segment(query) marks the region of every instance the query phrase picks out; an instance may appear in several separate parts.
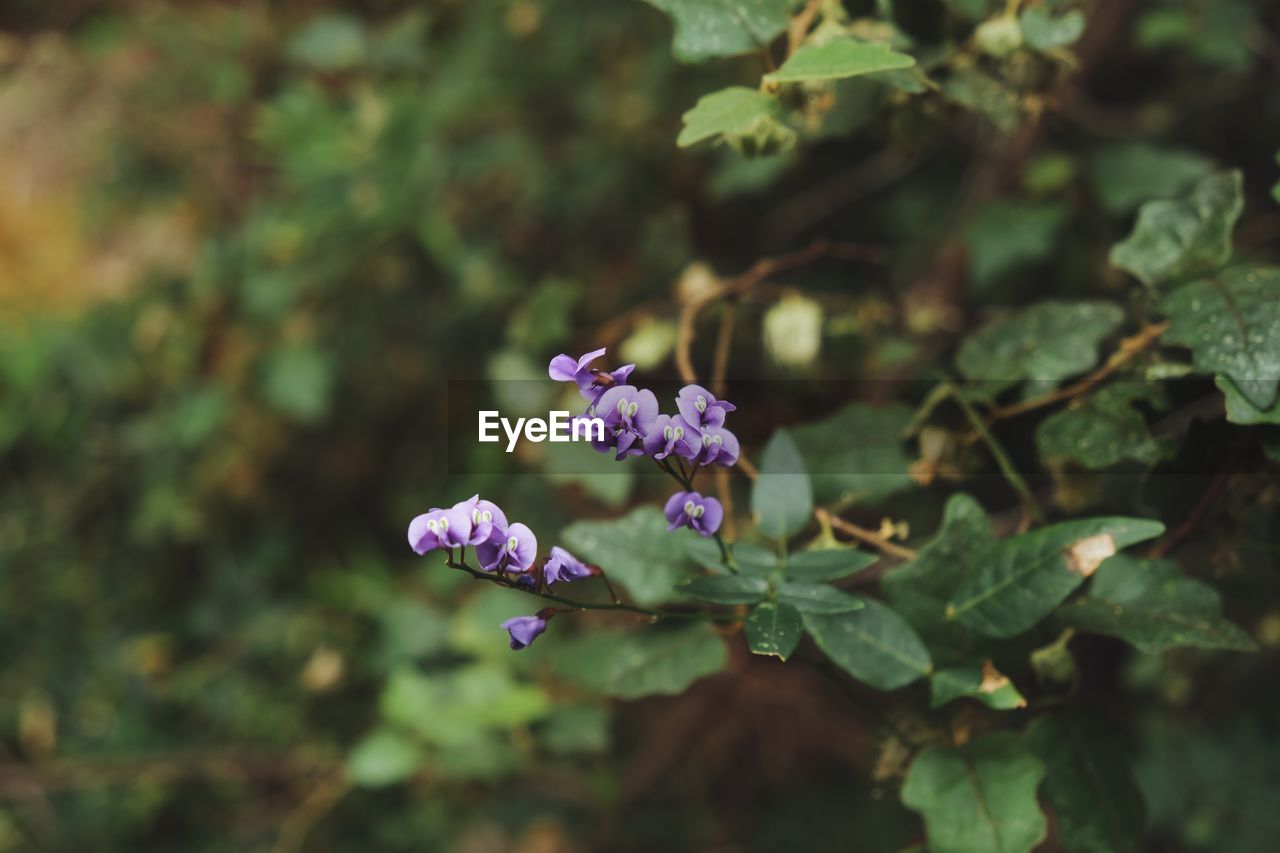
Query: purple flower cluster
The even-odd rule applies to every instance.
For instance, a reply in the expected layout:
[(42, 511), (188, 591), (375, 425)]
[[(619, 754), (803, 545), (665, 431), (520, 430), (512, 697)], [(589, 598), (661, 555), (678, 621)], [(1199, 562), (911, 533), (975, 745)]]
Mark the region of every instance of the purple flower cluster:
[(726, 414), (737, 409), (732, 403), (718, 399), (703, 387), (691, 384), (682, 388), (675, 399), (677, 414), (661, 414), (657, 398), (652, 391), (627, 384), (635, 365), (626, 365), (610, 372), (589, 367), (607, 351), (602, 347), (575, 359), (565, 354), (557, 355), (549, 364), (548, 373), (553, 380), (575, 383), (588, 405), (584, 417), (599, 417), (605, 424), (604, 438), (592, 444), (600, 452), (615, 452), (615, 459), (643, 455), (661, 461), (674, 457), (699, 465), (719, 464), (728, 467), (737, 463), (739, 448), (736, 436), (724, 427)]
[[(413, 518), (408, 527), (408, 540), (411, 548), (420, 556), (438, 548), (449, 551), (452, 560), (452, 549), (474, 546), (476, 558), (483, 571), (507, 576), (514, 575), (516, 584), (531, 587), (578, 580), (598, 574), (598, 570), (584, 563), (562, 547), (554, 546), (546, 559), (537, 565), (537, 539), (531, 529), (523, 523), (509, 524), (504, 512), (494, 503), (476, 495), (447, 509), (434, 508)], [(533, 616), (517, 617), (502, 623), (501, 627), (509, 633), (511, 649), (524, 649), (546, 629), (547, 622), (554, 614), (554, 609), (546, 609)]]

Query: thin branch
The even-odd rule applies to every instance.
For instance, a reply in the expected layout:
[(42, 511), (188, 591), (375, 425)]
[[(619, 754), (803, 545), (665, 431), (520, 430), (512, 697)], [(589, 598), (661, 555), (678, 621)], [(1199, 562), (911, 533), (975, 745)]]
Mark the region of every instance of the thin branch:
[(832, 514), (826, 509), (820, 507), (814, 509), (814, 515), (819, 523), (840, 531), (888, 555), (905, 560), (914, 560), (918, 553), (910, 548), (896, 544), (878, 533), (867, 529)]
[(1020, 474), (1004, 449), (987, 427), (982, 418), (974, 409), (961, 391), (949, 383), (953, 397), (969, 420), (974, 430), (984, 442), (995, 459), (1003, 475), (1020, 498), (1028, 518), (1040, 523), (1044, 522), (1045, 516), (1024, 478)]
[(988, 413), (987, 424), (996, 422), (1082, 395), (1127, 364), (1157, 340), (1169, 327), (1168, 320), (1160, 323), (1147, 325), (1136, 334), (1121, 341), (1118, 347), (1101, 367), (1077, 382), (1042, 396), (1006, 406), (994, 408)]

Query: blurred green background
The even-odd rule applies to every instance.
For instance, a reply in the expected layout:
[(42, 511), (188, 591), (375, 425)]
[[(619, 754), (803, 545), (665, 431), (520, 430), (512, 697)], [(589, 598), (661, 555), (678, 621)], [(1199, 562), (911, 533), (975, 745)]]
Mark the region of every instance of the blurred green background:
[[(691, 67), (672, 58), (670, 21), (646, 3), (554, 0), (173, 3), (8, 0), (0, 23), (0, 850), (523, 850), (895, 850), (920, 842), (920, 823), (896, 801), (903, 757), (883, 748), (878, 725), (813, 672), (734, 652), (727, 671), (679, 697), (616, 703), (558, 677), (555, 650), (512, 656), (496, 623), (530, 605), (410, 554), (403, 532), (413, 514), (481, 491), (542, 533), (544, 550), (572, 520), (610, 516), (667, 492), (623, 465), (591, 476), (540, 446), (510, 459), (508, 475), (470, 475), (447, 459), (447, 379), (470, 379), (499, 406), (544, 406), (560, 394), (553, 384), (497, 385), (491, 379), (541, 379), (549, 357), (607, 343), (651, 375), (671, 378), (678, 282), (732, 272), (820, 236), (886, 247), (884, 264), (821, 263), (744, 308), (730, 378), (787, 380), (763, 409), (738, 413), (744, 447), (757, 448), (777, 424), (819, 417), (839, 406), (831, 379), (923, 377), (976, 305), (1118, 290), (1118, 282), (1082, 275), (1125, 230), (1138, 201), (1181, 189), (1215, 162), (1244, 167), (1254, 200), (1269, 192), (1280, 134), (1275, 3), (1132, 3), (1046, 133), (1029, 136), (1011, 174), (990, 173), (996, 137), (939, 101), (850, 87), (796, 153), (752, 161), (726, 148), (677, 149), (680, 117), (703, 93), (759, 72), (756, 56)], [(1271, 850), (1280, 800), (1274, 655), (1207, 666), (1199, 652), (1137, 659), (1104, 642), (1099, 685), (1139, 732), (1140, 772), (1159, 849)], [(939, 57), (1002, 3), (845, 3), (850, 12), (892, 20)], [(771, 345), (759, 319), (801, 285), (823, 307), (823, 350), (788, 352), (785, 314)], [(1031, 64), (1003, 69), (1010, 87), (971, 107), (1016, 134), (1045, 84)], [(942, 498), (911, 493), (903, 450), (892, 451), (903, 475), (864, 520), (911, 519), (926, 534), (938, 519)], [(1246, 218), (1241, 242), (1257, 247), (1280, 232), (1275, 212)], [(1235, 592), (1274, 591), (1274, 540), (1260, 581), (1248, 574)], [(1252, 612), (1262, 642), (1280, 643), (1280, 614)], [(1257, 531), (1274, 521), (1263, 500), (1239, 513)], [(710, 326), (693, 353), (703, 371), (712, 361)]]

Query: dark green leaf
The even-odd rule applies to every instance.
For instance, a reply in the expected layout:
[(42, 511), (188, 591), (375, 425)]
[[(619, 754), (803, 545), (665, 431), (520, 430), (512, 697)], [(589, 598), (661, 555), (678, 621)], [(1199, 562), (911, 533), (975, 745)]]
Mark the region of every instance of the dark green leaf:
[(1166, 342), (1191, 347), (1194, 364), (1200, 371), (1226, 374), (1249, 403), (1258, 409), (1269, 409), (1275, 401), (1277, 385), (1280, 380), (1280, 268), (1235, 267), (1210, 278), (1187, 284), (1161, 299), (1160, 306), (1169, 318), (1170, 327), (1163, 337)]
[(762, 48), (785, 30), (789, 22), (788, 0), (645, 0), (672, 17), (675, 28), (673, 51), (678, 60), (693, 62), (751, 52)]
[(1165, 529), (1159, 522), (1135, 518), (1103, 517), (1061, 523), (996, 542), (977, 559), (977, 570), (961, 581), (948, 613), (969, 628), (990, 637), (1010, 637), (1027, 630), (1056, 607), (1093, 572), (1103, 560), (1125, 547), (1160, 535)]
[(875, 407), (862, 403), (852, 403), (829, 418), (794, 428), (793, 434), (810, 471), (818, 502), (827, 503), (839, 500), (875, 500), (910, 486), (912, 482), (907, 472), (912, 459), (905, 452), (901, 435), (913, 415), (910, 407), (898, 404)]
[(864, 607), (858, 610), (833, 614), (804, 613), (803, 618), (805, 627), (826, 655), (857, 679), (881, 690), (893, 690), (928, 675), (932, 668), (929, 652), (911, 626), (894, 611), (880, 602), (864, 598)]
[(604, 695), (630, 699), (659, 694), (668, 695), (680, 693), (699, 679), (719, 671), (728, 660), (724, 643), (712, 627), (706, 623), (696, 623), (667, 630), (648, 629), (631, 632), (597, 631), (581, 635), (565, 642), (558, 648), (552, 660), (558, 673)]
[(1006, 710), (1026, 707), (1026, 700), (1008, 678), (1002, 675), (989, 661), (982, 665), (971, 664), (934, 671), (930, 678), (931, 694), (931, 707), (938, 708), (958, 698), (967, 697), (975, 699), (993, 709)]
[(1005, 275), (1049, 256), (1068, 217), (1068, 209), (1060, 204), (1033, 204), (998, 201), (983, 206), (965, 228), (965, 237), (969, 250), (970, 269), (976, 285), (981, 289), (993, 284)]
[(786, 566), (786, 575), (789, 580), (811, 582), (832, 581), (839, 580), (852, 575), (877, 562), (878, 557), (874, 554), (852, 549), (828, 549), (805, 551), (789, 555)]
[(912, 57), (894, 52), (885, 44), (877, 42), (861, 42), (850, 39), (837, 39), (823, 44), (802, 46), (792, 54), (778, 70), (765, 75), (764, 80), (769, 83), (793, 83), (839, 79), (910, 67), (916, 63)]
[(1231, 232), (1243, 208), (1242, 177), (1238, 169), (1216, 173), (1201, 180), (1184, 199), (1149, 201), (1140, 208), (1133, 230), (1126, 239), (1112, 248), (1109, 259), (1112, 264), (1131, 273), (1149, 286), (1200, 270), (1208, 270), (1223, 265), (1231, 256)]
[(1000, 389), (1024, 380), (1055, 382), (1088, 370), (1098, 363), (1098, 344), (1116, 329), (1125, 317), (1120, 307), (1112, 303), (1099, 301), (1070, 303), (1047, 300), (991, 322), (966, 338), (957, 353), (956, 366), (967, 379), (989, 383), (989, 388)]
[(1280, 424), (1280, 398), (1268, 408), (1260, 409), (1253, 405), (1241, 392), (1232, 380), (1225, 376), (1220, 375), (1214, 378), (1218, 389), (1223, 392), (1225, 399), (1226, 419), (1232, 423), (1246, 425), (1269, 424)]
[(933, 648), (950, 652), (963, 646), (968, 630), (946, 616), (947, 605), (962, 580), (977, 570), (977, 560), (995, 542), (985, 510), (967, 494), (955, 494), (948, 500), (940, 529), (933, 539), (919, 550), (914, 560), (887, 573), (881, 582), (881, 588), (893, 606), (925, 636)]
[(659, 510), (648, 506), (638, 508), (626, 516), (613, 521), (583, 521), (572, 524), (563, 531), (564, 546), (581, 559), (602, 566), (611, 580), (621, 584), (639, 605), (648, 606), (673, 600), (675, 585), (688, 576), (688, 563), (686, 555), (687, 531), (667, 532), (667, 523)]
[(761, 578), (727, 575), (695, 578), (678, 586), (676, 591), (689, 598), (707, 603), (726, 605), (753, 604), (762, 601), (768, 593), (768, 582)]
[(1248, 634), (1222, 616), (1219, 594), (1209, 584), (1184, 576), (1176, 563), (1166, 560), (1145, 560), (1119, 555), (1104, 562), (1092, 580), (1087, 596), (1061, 608), (1058, 615), (1065, 623), (1083, 631), (1119, 637), (1145, 652), (1154, 654), (1180, 646), (1243, 651), (1255, 650), (1256, 646)]
[(772, 655), (785, 660), (792, 654), (803, 632), (803, 626), (800, 613), (794, 608), (784, 603), (764, 602), (752, 608), (745, 622), (744, 629), (749, 649), (753, 654)]
[(752, 488), (752, 509), (762, 533), (774, 539), (786, 539), (806, 525), (809, 521), (813, 506), (812, 486), (804, 462), (790, 434), (784, 429), (779, 429), (770, 440), (761, 456), (759, 474)]
[(1070, 459), (1091, 470), (1102, 470), (1127, 459), (1145, 463), (1155, 462), (1162, 456), (1162, 449), (1158, 441), (1151, 435), (1142, 412), (1133, 405), (1140, 402), (1163, 408), (1165, 398), (1158, 384), (1135, 381), (1118, 381), (1102, 387), (1042, 421), (1036, 431), (1037, 448), (1044, 459)]
[(822, 614), (837, 613), (859, 609), (864, 606), (864, 600), (825, 584), (784, 581), (778, 589), (777, 598), (779, 602), (790, 605), (802, 613), (818, 613)]
[(1169, 198), (1184, 192), (1195, 182), (1214, 170), (1214, 162), (1209, 158), (1192, 150), (1133, 142), (1107, 146), (1096, 153), (1091, 160), (1091, 175), (1094, 192), (1107, 210), (1116, 214), (1127, 213), (1143, 202), (1152, 199)]
[(902, 803), (923, 815), (930, 853), (1017, 853), (1031, 850), (1046, 837), (1047, 825), (1036, 799), (1037, 788), (1046, 771), (1042, 762), (1026, 750), (1014, 734), (994, 734), (977, 738), (956, 749), (926, 748), (913, 761), (902, 789)]
[(1058, 840), (1067, 853), (1124, 853), (1140, 850), (1145, 820), (1145, 808), (1141, 794), (1113, 736), (1096, 722), (1068, 715), (1039, 717), (1027, 729), (1028, 746), (1046, 764), (1043, 792), (1057, 819)]

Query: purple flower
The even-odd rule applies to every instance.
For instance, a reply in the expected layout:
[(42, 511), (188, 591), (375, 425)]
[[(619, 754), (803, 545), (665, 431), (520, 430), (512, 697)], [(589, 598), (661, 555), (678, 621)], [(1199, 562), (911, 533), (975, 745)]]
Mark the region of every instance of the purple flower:
[(664, 514), (669, 522), (668, 530), (673, 531), (680, 527), (687, 526), (704, 537), (714, 534), (719, 528), (723, 518), (723, 507), (717, 499), (703, 496), (696, 492), (678, 492), (669, 499), (664, 508)]
[(635, 365), (626, 365), (608, 373), (591, 369), (589, 364), (606, 353), (607, 348), (601, 348), (587, 353), (576, 360), (565, 354), (558, 355), (549, 362), (548, 372), (552, 380), (574, 382), (585, 399), (589, 401), (589, 406), (595, 406), (606, 391), (611, 387), (625, 384)]
[(608, 389), (600, 398), (596, 406), (596, 416), (601, 418), (605, 425), (606, 434), (602, 442), (593, 441), (593, 446), (600, 451), (617, 448), (616, 460), (628, 455), (639, 455), (643, 453), (643, 440), (651, 431), (659, 414), (659, 407), (656, 397), (651, 391), (628, 385), (620, 385)]
[(709, 391), (698, 385), (691, 384), (682, 388), (676, 399), (678, 410), (687, 423), (699, 427), (709, 425), (718, 427), (723, 425), (726, 413), (736, 411), (736, 406), (726, 401), (717, 400)]
[(415, 517), (410, 523), (408, 530), (408, 538), (411, 548), (418, 554), (425, 554), (437, 548), (451, 548), (465, 546), (469, 541), (472, 530), (470, 514), (464, 510), (455, 507), (447, 510), (434, 509)]
[(480, 498), (478, 494), (465, 501), (457, 503), (452, 509), (464, 511), (471, 520), (471, 534), (468, 540), (468, 544), (477, 545), (488, 539), (494, 529), (505, 530), (508, 523), (504, 513), (497, 505), (490, 501)]
[(701, 444), (698, 460), (701, 465), (708, 465), (714, 463), (729, 467), (735, 464), (739, 456), (739, 444), (735, 435), (728, 430), (717, 426), (702, 426), (701, 431)]
[(529, 646), (540, 635), (547, 629), (548, 620), (540, 615), (533, 616), (516, 616), (501, 623), (501, 627), (508, 632), (510, 648), (514, 650), (520, 650)]
[(658, 460), (664, 459), (672, 453), (687, 459), (695, 459), (701, 450), (699, 431), (678, 415), (672, 416), (661, 414), (655, 420), (651, 429), (644, 439), (644, 453)]
[(537, 540), (532, 531), (522, 523), (516, 523), (504, 529), (494, 526), (488, 539), (476, 546), (476, 555), (483, 569), (490, 572), (526, 572), (532, 565), (537, 553)]
[(562, 581), (566, 582), (588, 577), (594, 574), (592, 569), (560, 546), (553, 546), (543, 568), (543, 575), (547, 585)]

